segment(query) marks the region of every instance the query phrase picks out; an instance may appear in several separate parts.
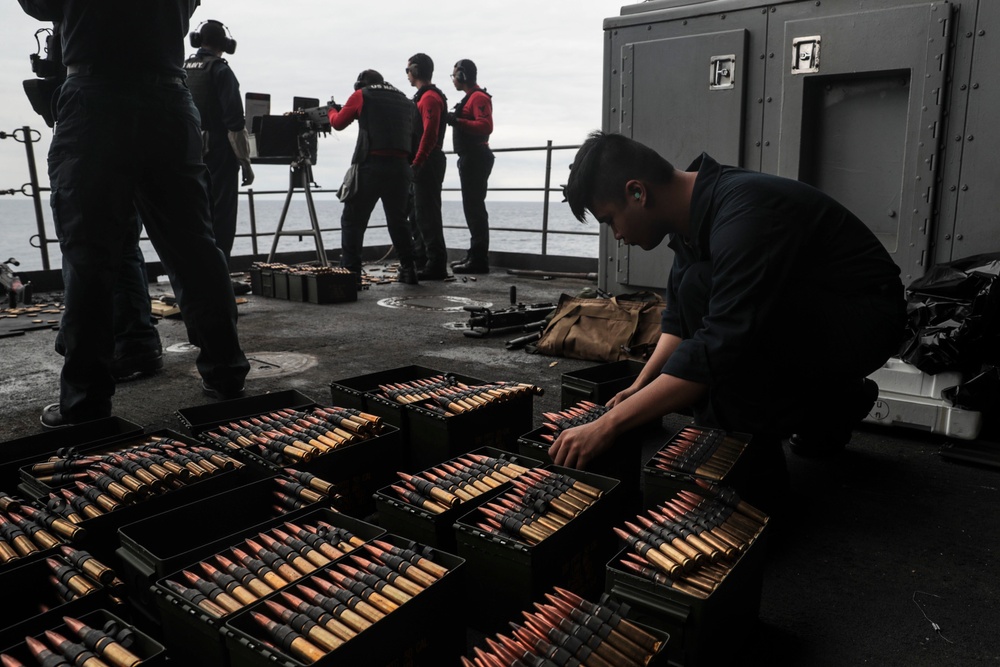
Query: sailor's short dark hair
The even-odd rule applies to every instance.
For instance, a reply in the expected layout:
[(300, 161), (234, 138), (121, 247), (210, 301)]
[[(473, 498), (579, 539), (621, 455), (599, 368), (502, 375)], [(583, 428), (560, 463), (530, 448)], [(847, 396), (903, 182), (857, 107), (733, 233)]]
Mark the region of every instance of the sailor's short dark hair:
[(424, 80), (431, 80), (434, 70), (434, 63), (429, 55), (422, 53), (417, 53), (409, 58), (408, 64), (415, 65), (417, 70), (414, 74), (415, 77)]
[(572, 164), (569, 180), (564, 189), (564, 195), (575, 217), (583, 223), (587, 210), (592, 210), (597, 202), (618, 202), (626, 197), (625, 186), (628, 181), (635, 179), (656, 183), (667, 183), (673, 179), (674, 166), (649, 147), (622, 135), (597, 131), (591, 133), (578, 151)]
[(370, 68), (359, 73), (358, 77), (355, 83), (355, 88), (356, 90), (366, 86), (384, 83), (384, 77), (377, 71)]

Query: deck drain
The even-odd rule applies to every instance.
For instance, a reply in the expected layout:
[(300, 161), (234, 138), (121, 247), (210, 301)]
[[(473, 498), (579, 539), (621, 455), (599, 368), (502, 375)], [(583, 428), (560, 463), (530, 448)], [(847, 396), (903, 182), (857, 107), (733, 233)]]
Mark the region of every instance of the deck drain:
[(456, 296), (401, 296), (397, 297), (391, 297), (378, 301), (378, 305), (391, 308), (403, 308), (428, 311), (449, 312), (460, 311), (467, 306), (479, 308), (489, 308), (493, 304), (489, 302), (483, 302)]

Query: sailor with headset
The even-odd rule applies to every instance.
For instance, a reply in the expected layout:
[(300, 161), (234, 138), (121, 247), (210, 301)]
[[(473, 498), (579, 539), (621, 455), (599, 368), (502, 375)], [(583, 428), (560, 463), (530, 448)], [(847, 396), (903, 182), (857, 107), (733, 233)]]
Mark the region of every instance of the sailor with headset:
[(474, 62), (468, 59), (456, 61), (452, 75), (453, 84), (457, 90), (466, 94), (445, 119), (454, 128), (452, 133), (455, 152), (458, 156), (457, 166), (459, 172), (464, 212), (470, 233), (470, 247), (465, 259), (451, 264), (455, 274), (484, 274), (489, 272), (488, 254), (489, 248), (489, 216), (485, 204), (488, 187), (488, 181), (494, 165), (494, 155), (489, 146), (489, 137), (493, 130), (492, 96), (477, 83), (477, 68)]
[(239, 83), (223, 54), (234, 54), (237, 45), (227, 27), (219, 21), (210, 19), (201, 23), (197, 30), (190, 34), (190, 44), (198, 50), (186, 60), (183, 65), (194, 102), (200, 113), (205, 146), (204, 158), (211, 175), (211, 193), (213, 204), (213, 227), (217, 244), (228, 260), (231, 254), (236, 228), (239, 183), (237, 172), (242, 170), (242, 185), (251, 185), (254, 179), (249, 157), (249, 147)]

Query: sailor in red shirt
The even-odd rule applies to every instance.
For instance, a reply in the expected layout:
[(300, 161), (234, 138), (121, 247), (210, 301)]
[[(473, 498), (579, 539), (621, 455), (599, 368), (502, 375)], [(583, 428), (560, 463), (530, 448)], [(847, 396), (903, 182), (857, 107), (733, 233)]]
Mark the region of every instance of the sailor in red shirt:
[(341, 265), (357, 274), (360, 281), (364, 236), (373, 207), (381, 199), (389, 233), (400, 262), (397, 281), (408, 284), (417, 284), (418, 280), (406, 217), (407, 202), (412, 175), (410, 160), (416, 111), (414, 104), (399, 90), (385, 82), (381, 74), (374, 70), (364, 70), (354, 84), (355, 91), (343, 106), (332, 104), (328, 116), (333, 130), (342, 131), (357, 119), (360, 127), (352, 163), (358, 165), (358, 188), (356, 193), (344, 201), (341, 225), (342, 231)]
[(414, 202), (416, 222), (415, 243), (422, 243), (426, 254), (426, 264), (417, 272), (420, 280), (443, 280), (449, 277), (447, 266), (447, 251), (444, 237), (441, 207), (441, 191), (446, 168), (446, 160), (443, 150), (443, 142), (447, 127), (445, 123), (447, 97), (431, 82), (434, 69), (433, 60), (425, 54), (419, 53), (410, 58), (405, 71), (411, 85), (417, 89), (414, 99), (422, 122), (422, 128), (416, 128), (416, 153), (411, 166), (414, 174)]
[(448, 115), (448, 123), (454, 127), (453, 134), (454, 149), (458, 156), (458, 164), (465, 217), (470, 233), (470, 248), (465, 259), (452, 265), (455, 274), (488, 273), (489, 229), (489, 218), (485, 203), (489, 179), (494, 163), (494, 155), (488, 144), (489, 137), (493, 130), (492, 106), (491, 95), (477, 84), (477, 67), (471, 60), (463, 59), (455, 64), (452, 78), (456, 89), (465, 93), (465, 97), (455, 106), (454, 112)]

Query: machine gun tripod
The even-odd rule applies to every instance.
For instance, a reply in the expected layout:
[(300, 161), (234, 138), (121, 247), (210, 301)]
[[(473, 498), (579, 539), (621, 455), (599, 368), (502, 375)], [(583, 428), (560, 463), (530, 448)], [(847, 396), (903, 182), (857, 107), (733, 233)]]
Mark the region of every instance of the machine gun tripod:
[[(254, 162), (289, 165), (289, 184), (284, 203), (267, 260), (269, 264), (274, 261), (279, 239), (283, 236), (312, 236), (315, 242), (318, 264), (324, 267), (329, 266), (311, 188), (315, 185), (312, 168), (317, 156), (317, 133), (329, 133), (330, 127), (327, 116), (328, 106), (317, 106), (308, 108), (300, 108), (290, 114), (279, 116), (263, 116), (255, 119), (255, 133), (257, 137), (258, 157)], [(304, 192), (311, 225), (309, 230), (285, 230), (284, 225), (293, 195), (299, 188)]]
[[(274, 235), (267, 262), (274, 262), (277, 246), (281, 236), (310, 236), (314, 238), (319, 265), (325, 267), (330, 265), (326, 255), (311, 189), (314, 184), (312, 172), (312, 162), (307, 154), (301, 154), (298, 158), (290, 164), (289, 179), (289, 184), (281, 214)], [(308, 230), (284, 230), (284, 226), (291, 200), (296, 189), (303, 189), (312, 228)]]

